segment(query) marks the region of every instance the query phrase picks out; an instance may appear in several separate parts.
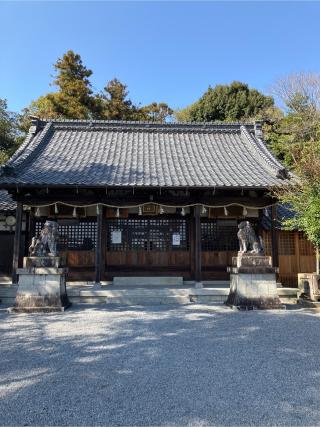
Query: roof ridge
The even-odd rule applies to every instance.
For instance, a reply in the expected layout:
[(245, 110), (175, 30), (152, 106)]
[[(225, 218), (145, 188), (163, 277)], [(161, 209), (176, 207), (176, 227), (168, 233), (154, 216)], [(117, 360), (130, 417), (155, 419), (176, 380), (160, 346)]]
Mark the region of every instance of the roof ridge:
[(287, 178), (288, 172), (286, 168), (280, 163), (266, 146), (263, 140), (257, 136), (253, 137), (245, 126), (241, 126), (241, 132), (253, 146), (255, 149), (268, 165), (272, 170), (276, 171), (276, 176), (280, 178)]
[(209, 127), (239, 127), (244, 125), (254, 127), (254, 122), (225, 122), (221, 121), (211, 122), (166, 122), (144, 121), (134, 121), (112, 120), (81, 119), (44, 119), (38, 119), (38, 123), (44, 125), (49, 122), (53, 123), (54, 125), (62, 123), (66, 125), (70, 124), (75, 125), (82, 125), (80, 124), (89, 125), (99, 124), (103, 125), (128, 126), (134, 125), (134, 126), (157, 127), (193, 127), (191, 126), (200, 127), (204, 126)]

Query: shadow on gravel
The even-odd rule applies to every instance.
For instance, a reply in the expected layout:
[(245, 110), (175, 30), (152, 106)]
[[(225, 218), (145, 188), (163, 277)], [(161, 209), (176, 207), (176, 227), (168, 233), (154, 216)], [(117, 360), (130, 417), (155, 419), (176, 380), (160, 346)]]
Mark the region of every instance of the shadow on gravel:
[(76, 306), (61, 314), (10, 315), (0, 312), (0, 425), (170, 425), (320, 425), (320, 370), (318, 361), (320, 333), (319, 316), (309, 311), (265, 311), (235, 312), (226, 308), (206, 305), (125, 307), (87, 306)]

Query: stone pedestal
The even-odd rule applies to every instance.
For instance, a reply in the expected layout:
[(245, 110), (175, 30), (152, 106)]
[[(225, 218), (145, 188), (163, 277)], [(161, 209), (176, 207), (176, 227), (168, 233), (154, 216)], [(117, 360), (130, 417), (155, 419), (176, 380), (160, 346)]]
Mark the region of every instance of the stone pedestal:
[(298, 276), (299, 300), (308, 300), (316, 302), (320, 302), (320, 275), (316, 273), (299, 273)]
[(63, 258), (57, 257), (43, 256), (45, 257), (24, 257), (23, 268), (17, 269), (17, 273), (19, 278), (15, 304), (11, 311), (16, 312), (43, 312), (62, 311), (70, 305), (66, 290), (66, 277), (67, 269)]
[(276, 268), (272, 267), (271, 261), (271, 257), (245, 253), (232, 258), (232, 267), (227, 268), (230, 273), (230, 292), (226, 304), (231, 306), (235, 306), (241, 309), (277, 309), (282, 307), (277, 291), (276, 274)]

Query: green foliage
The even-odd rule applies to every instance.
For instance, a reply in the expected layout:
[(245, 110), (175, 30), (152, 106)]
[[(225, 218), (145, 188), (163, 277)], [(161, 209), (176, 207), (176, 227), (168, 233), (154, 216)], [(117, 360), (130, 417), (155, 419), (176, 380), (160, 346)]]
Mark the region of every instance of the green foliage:
[(298, 164), (304, 149), (309, 143), (316, 141), (319, 137), (319, 126), (320, 122), (313, 121), (303, 114), (291, 113), (274, 122), (265, 126), (265, 139), (276, 156), (288, 167), (293, 167)]
[(246, 120), (253, 117), (257, 117), (262, 111), (273, 106), (274, 102), (272, 97), (266, 96), (262, 94), (255, 89), (250, 89), (248, 85), (240, 82), (235, 81), (228, 85), (218, 85), (213, 88), (209, 87), (202, 97), (196, 102), (190, 106), (180, 111), (176, 112), (176, 118), (181, 121), (197, 121), (201, 122), (222, 121), (237, 121)]
[(19, 135), (17, 123), (17, 115), (8, 111), (7, 106), (7, 101), (4, 99), (0, 99), (0, 164), (4, 163), (12, 153), (16, 150), (17, 146), (17, 139)]
[(77, 119), (133, 120), (163, 121), (174, 112), (164, 103), (153, 103), (147, 106), (141, 107), (136, 106), (128, 97), (128, 93), (127, 86), (115, 78), (107, 83), (102, 93), (98, 94), (93, 93), (91, 84), (89, 79), (92, 75), (92, 71), (84, 66), (80, 56), (70, 50), (59, 59), (54, 66), (56, 74), (53, 84), (58, 87), (58, 91), (49, 93), (32, 102), (29, 107), (24, 110), (20, 120), (21, 129), (26, 132), (30, 125), (29, 115), (34, 115), (41, 118), (52, 119), (58, 118)]
[(127, 86), (119, 81), (118, 79), (112, 79), (106, 86), (103, 93), (97, 97), (98, 112), (98, 116), (100, 119), (113, 120), (136, 120), (136, 116), (138, 112), (138, 108), (134, 106), (131, 100), (127, 98), (128, 96)]
[(57, 75), (52, 83), (58, 87), (58, 92), (52, 92), (40, 97), (36, 100), (32, 102), (30, 106), (23, 111), (22, 128), (25, 129), (29, 123), (26, 117), (29, 115), (36, 115), (43, 118), (89, 119), (94, 115), (96, 108), (96, 104), (89, 79), (93, 71), (86, 68), (83, 64), (80, 55), (74, 53), (70, 50), (60, 58), (59, 58), (54, 66)]
[(165, 122), (167, 118), (171, 117), (173, 113), (173, 110), (167, 105), (169, 104), (163, 103), (164, 102), (159, 103), (154, 102), (149, 105), (145, 106), (140, 109), (142, 116), (144, 115), (146, 120), (157, 122)]
[(318, 247), (320, 247), (320, 141), (306, 144), (301, 151), (299, 161), (296, 166), (296, 171), (298, 179), (291, 185), (274, 190), (275, 195), (279, 198), (280, 202), (287, 204), (294, 213), (294, 217), (284, 222), (285, 228), (289, 230), (296, 229), (303, 231), (312, 242)]
[(103, 93), (97, 97), (97, 105), (98, 117), (102, 119), (113, 120), (123, 120), (146, 121), (164, 122), (168, 117), (172, 115), (173, 111), (166, 103), (158, 103), (154, 102), (149, 105), (141, 107), (134, 105), (132, 101), (128, 97), (128, 93), (127, 86), (119, 81), (118, 79), (113, 79), (106, 86)]

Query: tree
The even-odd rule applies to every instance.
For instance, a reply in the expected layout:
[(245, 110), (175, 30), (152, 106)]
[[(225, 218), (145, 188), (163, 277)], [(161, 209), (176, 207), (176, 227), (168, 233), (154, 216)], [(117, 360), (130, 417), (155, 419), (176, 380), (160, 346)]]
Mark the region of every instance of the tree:
[(145, 114), (145, 120), (147, 120), (155, 122), (161, 122), (161, 123), (166, 121), (166, 119), (171, 117), (173, 113), (173, 111), (167, 104), (163, 102), (159, 103), (153, 102), (151, 104), (141, 108), (141, 113), (143, 118), (143, 114)]
[(247, 84), (235, 81), (228, 85), (218, 85), (213, 88), (209, 87), (200, 99), (191, 105), (184, 109), (176, 112), (176, 119), (183, 121), (197, 121), (201, 122), (224, 121), (237, 121), (246, 120), (258, 116), (264, 110), (273, 106), (274, 102), (272, 97), (266, 96), (254, 89), (250, 89)]
[(109, 120), (135, 120), (138, 110), (138, 108), (134, 106), (131, 100), (127, 98), (128, 96), (127, 86), (115, 78), (107, 83), (104, 89), (104, 92), (97, 97), (98, 113), (99, 118)]
[(287, 114), (279, 117), (265, 127), (265, 138), (267, 142), (276, 155), (288, 166), (295, 166), (299, 167), (300, 158), (304, 155), (304, 147), (316, 142), (319, 140), (320, 123), (320, 75), (313, 73), (302, 73), (304, 72), (290, 75), (279, 80), (273, 85), (272, 90), (273, 93), (283, 105)]
[(13, 153), (16, 149), (18, 145), (17, 140), (19, 135), (17, 123), (17, 115), (14, 113), (8, 111), (7, 104), (6, 100), (0, 98), (0, 164), (4, 163)]
[(149, 105), (140, 107), (136, 105), (128, 98), (128, 93), (127, 86), (115, 78), (109, 82), (104, 89), (104, 92), (97, 97), (97, 101), (98, 117), (102, 119), (113, 120), (152, 121), (163, 122), (173, 114), (173, 110), (165, 103), (158, 103), (154, 102)]
[(318, 260), (317, 265), (317, 269), (319, 269), (320, 228), (320, 141), (316, 141), (305, 145), (300, 153), (301, 155), (295, 166), (295, 170), (297, 177), (291, 185), (287, 185), (273, 190), (273, 194), (278, 198), (280, 202), (286, 204), (294, 213), (293, 218), (283, 221), (284, 229), (293, 230), (297, 229), (304, 232), (310, 241), (314, 244), (317, 249)]
[(277, 81), (273, 88), (274, 92), (283, 103), (287, 111), (287, 115), (280, 119), (273, 129), (273, 147), (277, 149), (280, 154), (285, 156), (285, 158), (298, 177), (292, 184), (273, 190), (274, 195), (283, 203), (287, 204), (294, 213), (293, 218), (284, 222), (284, 226), (288, 229), (297, 229), (304, 232), (317, 249), (317, 270), (319, 270), (320, 224), (320, 76), (313, 73), (298, 73)]
[(35, 115), (45, 118), (89, 119), (94, 116), (96, 111), (96, 101), (93, 94), (89, 78), (92, 74), (92, 71), (84, 66), (82, 61), (80, 55), (75, 53), (70, 50), (58, 59), (54, 66), (56, 74), (53, 84), (58, 87), (58, 91), (49, 93), (32, 102), (30, 106), (23, 111), (22, 123), (23, 129), (29, 125), (27, 118), (28, 115)]

